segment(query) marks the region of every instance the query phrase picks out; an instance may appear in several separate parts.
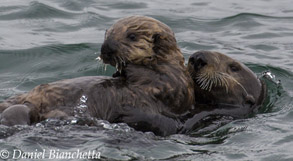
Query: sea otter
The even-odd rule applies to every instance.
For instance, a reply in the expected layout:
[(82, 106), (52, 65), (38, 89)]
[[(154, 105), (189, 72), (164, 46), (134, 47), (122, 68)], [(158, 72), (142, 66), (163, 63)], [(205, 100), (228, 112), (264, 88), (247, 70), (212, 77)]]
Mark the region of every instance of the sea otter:
[(32, 124), (48, 118), (62, 118), (66, 119), (75, 116), (88, 116), (106, 120), (112, 123), (120, 122), (124, 122), (138, 130), (145, 131), (152, 131), (158, 135), (167, 135), (176, 133), (182, 129), (182, 121), (179, 116), (184, 114), (192, 107), (194, 100), (193, 82), (184, 64), (184, 58), (177, 45), (176, 40), (172, 31), (168, 26), (159, 21), (149, 17), (141, 16), (131, 16), (120, 20), (107, 30), (105, 36), (105, 40), (101, 48), (101, 58), (104, 62), (112, 65), (117, 68), (116, 78), (99, 76), (85, 77), (63, 80), (47, 84), (43, 84), (36, 87), (27, 93), (18, 96), (12, 97), (0, 104), (0, 111), (2, 112), (1, 121), (5, 125), (26, 124)]
[(200, 124), (207, 124), (208, 120), (213, 120), (222, 116), (232, 119), (246, 118), (261, 106), (266, 96), (266, 85), (260, 80), (257, 77), (249, 68), (240, 62), (219, 52), (203, 51), (199, 51), (190, 56), (188, 63), (188, 70), (194, 82), (195, 108), (193, 111), (192, 117), (185, 122), (185, 130), (189, 131), (203, 126)]

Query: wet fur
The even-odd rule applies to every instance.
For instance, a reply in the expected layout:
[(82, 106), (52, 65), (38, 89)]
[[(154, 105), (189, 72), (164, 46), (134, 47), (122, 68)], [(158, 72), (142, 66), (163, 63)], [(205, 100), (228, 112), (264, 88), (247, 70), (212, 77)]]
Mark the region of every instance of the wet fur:
[[(190, 106), (190, 98), (186, 97), (188, 88), (181, 82), (187, 80), (179, 80), (178, 76), (186, 74), (166, 63), (162, 63), (155, 72), (152, 68), (145, 68), (144, 66), (130, 65), (126, 68), (127, 78), (120, 77), (116, 78), (95, 76), (97, 77), (83, 77), (59, 81), (38, 86), (28, 93), (9, 99), (4, 103), (0, 104), (2, 110), (14, 104), (29, 104), (32, 110), (38, 114), (38, 119), (31, 122), (34, 123), (52, 117), (59, 117), (62, 112), (62, 118), (66, 118), (76, 115), (73, 109), (80, 103), (80, 99), (83, 95), (87, 97), (86, 105), (88, 107), (83, 115), (94, 117), (112, 122), (124, 122), (137, 129), (143, 131), (152, 131), (159, 135), (166, 135), (172, 133), (177, 133), (180, 121), (177, 117), (186, 111)], [(165, 74), (164, 73), (171, 70), (175, 71)]]
[[(30, 120), (31, 124), (51, 117), (64, 118), (68, 118), (76, 115), (74, 108), (80, 104), (80, 98), (84, 96), (87, 98), (86, 104), (87, 108), (84, 115), (106, 120), (113, 122), (124, 122), (138, 130), (145, 131), (152, 131), (158, 135), (167, 135), (176, 133), (183, 127), (179, 116), (187, 112), (194, 103), (193, 82), (189, 75), (186, 68), (183, 64), (184, 60), (183, 56), (176, 44), (176, 40), (173, 33), (169, 27), (162, 23), (152, 18), (141, 16), (132, 16), (118, 21), (106, 32), (105, 39), (101, 51), (101, 57), (103, 61), (117, 67), (118, 72), (123, 74), (116, 78), (106, 77), (83, 77), (59, 81), (47, 84), (40, 85), (36, 87), (31, 91), (25, 94), (11, 98), (0, 104), (0, 110), (2, 111), (16, 104), (25, 104), (35, 113), (37, 120)], [(136, 41), (128, 40), (128, 33), (136, 33)]]
[[(262, 83), (252, 71), (247, 67), (243, 64), (238, 61), (231, 58), (223, 54), (217, 52), (203, 51), (199, 51), (191, 56), (189, 60), (188, 66), (188, 70), (195, 83), (195, 94), (207, 94), (206, 98), (201, 100), (197, 98), (197, 102), (205, 101), (205, 103), (211, 103), (218, 104), (216, 103), (237, 104), (243, 105), (245, 104), (258, 105), (262, 103), (259, 100), (263, 94), (261, 89), (265, 88)], [(206, 63), (204, 66), (197, 69), (199, 64), (192, 63), (193, 59), (199, 58), (197, 57), (201, 57), (201, 59), (205, 59)], [(231, 98), (234, 100), (229, 100)]]
[(266, 96), (266, 87), (264, 83), (258, 79), (254, 73), (250, 69), (240, 62), (225, 55), (217, 52), (205, 51), (199, 51), (190, 56), (188, 64), (188, 70), (194, 81), (195, 103), (195, 108), (189, 115), (191, 116), (185, 123), (182, 133), (186, 133), (203, 126), (204, 125), (219, 121), (219, 118), (226, 118), (220, 121), (226, 122), (234, 119), (246, 118), (258, 110), (258, 109), (262, 104)]
[[(101, 50), (101, 57), (105, 63), (111, 64), (113, 66), (120, 66), (128, 63), (140, 65), (147, 65), (156, 63), (157, 60), (163, 60), (167, 61), (172, 64), (180, 64), (184, 69), (184, 58), (178, 46), (173, 32), (168, 26), (161, 22), (155, 19), (149, 17), (141, 16), (132, 16), (120, 20), (107, 30), (105, 36), (105, 40)], [(134, 35), (135, 37), (133, 40), (129, 38), (129, 35)]]

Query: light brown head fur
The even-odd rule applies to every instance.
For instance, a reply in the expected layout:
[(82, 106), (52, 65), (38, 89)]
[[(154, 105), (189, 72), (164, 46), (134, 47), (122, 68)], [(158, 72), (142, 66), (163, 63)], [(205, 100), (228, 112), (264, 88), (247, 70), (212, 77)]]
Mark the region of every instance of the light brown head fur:
[(102, 46), (101, 53), (101, 57), (104, 62), (121, 69), (127, 63), (148, 65), (150, 63), (155, 63), (162, 60), (172, 63), (180, 64), (182, 67), (184, 63), (184, 58), (177, 45), (176, 40), (172, 31), (168, 26), (161, 22), (155, 19), (149, 17), (143, 16), (131, 16), (119, 20), (107, 30), (105, 36), (105, 40)]

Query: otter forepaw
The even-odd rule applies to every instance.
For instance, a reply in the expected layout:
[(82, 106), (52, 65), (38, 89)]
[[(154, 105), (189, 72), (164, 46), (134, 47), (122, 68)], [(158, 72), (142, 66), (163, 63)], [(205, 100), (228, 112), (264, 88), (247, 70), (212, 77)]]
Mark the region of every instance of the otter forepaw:
[(31, 109), (27, 106), (22, 104), (19, 104), (11, 106), (6, 109), (1, 113), (0, 122), (1, 124), (9, 126), (18, 125), (27, 125), (31, 124), (30, 115), (30, 113)]

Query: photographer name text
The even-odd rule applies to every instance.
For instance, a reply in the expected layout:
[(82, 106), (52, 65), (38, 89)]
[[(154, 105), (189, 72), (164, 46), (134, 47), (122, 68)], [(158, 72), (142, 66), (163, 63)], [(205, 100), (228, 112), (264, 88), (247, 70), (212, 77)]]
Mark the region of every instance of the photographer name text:
[(40, 150), (36, 149), (35, 151), (30, 151), (26, 152), (18, 149), (14, 149), (11, 151), (5, 150), (1, 150), (0, 153), (0, 158), (3, 159), (9, 159), (7, 158), (16, 159), (39, 159), (37, 160), (46, 159), (53, 159), (51, 160), (60, 159), (77, 159), (75, 160), (84, 159), (100, 159), (100, 157), (101, 153), (95, 150), (83, 151), (81, 151), (78, 149), (74, 151), (62, 151), (58, 149), (44, 149)]

